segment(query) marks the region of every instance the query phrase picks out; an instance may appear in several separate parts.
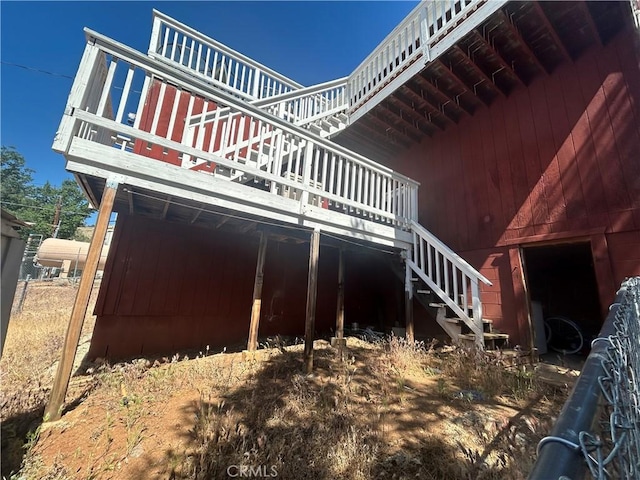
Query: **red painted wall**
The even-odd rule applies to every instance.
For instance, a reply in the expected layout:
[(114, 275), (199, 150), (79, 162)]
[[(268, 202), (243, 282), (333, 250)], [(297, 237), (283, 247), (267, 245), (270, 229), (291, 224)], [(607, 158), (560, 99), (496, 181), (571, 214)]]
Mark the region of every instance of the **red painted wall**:
[[(95, 312), (97, 319), (89, 355), (95, 357), (121, 358), (139, 355), (162, 354), (169, 355), (181, 349), (192, 349), (245, 347), (247, 341), (258, 246), (257, 237), (228, 233), (134, 216), (119, 215), (113, 240)], [(304, 336), (309, 245), (269, 241), (267, 251), (259, 333), (260, 337), (278, 334)], [(401, 284), (392, 277), (383, 257), (365, 252), (345, 252), (345, 324), (356, 322), (365, 325), (387, 322), (391, 326), (399, 308), (396, 301)], [(336, 323), (338, 251), (333, 247), (321, 246), (320, 253), (316, 318), (316, 332), (330, 332)]]
[[(144, 131), (151, 133), (156, 112), (159, 109), (155, 133), (164, 138), (178, 142), (183, 142), (190, 103), (193, 99), (190, 118), (208, 112), (215, 112), (217, 105), (189, 92), (176, 89), (175, 87), (167, 85), (161, 102), (160, 96), (162, 83), (157, 80), (152, 80), (140, 117), (140, 128)], [(227, 139), (232, 134), (231, 141), (227, 140), (232, 145), (243, 139), (248, 139), (252, 127), (254, 136), (258, 135), (258, 124), (245, 119), (242, 132), (240, 131), (241, 117), (236, 115), (230, 120), (221, 120), (214, 134), (213, 129), (213, 122), (209, 121), (201, 126), (196, 126), (190, 142), (184, 142), (189, 146), (211, 152), (215, 152), (221, 147), (223, 130)], [(133, 152), (165, 162), (180, 166), (182, 161), (177, 150), (168, 149), (136, 139)], [(211, 162), (194, 165), (191, 169), (200, 171), (215, 172), (216, 163)], [(173, 125), (170, 124), (177, 94), (178, 101), (175, 111)], [(239, 149), (238, 155), (245, 157), (248, 152), (246, 148)], [(201, 145), (197, 145), (201, 128), (204, 132), (201, 139)], [(269, 144), (271, 140), (267, 138), (264, 143)]]
[(612, 301), (616, 288), (625, 276), (640, 275), (640, 49), (635, 32), (624, 31), (604, 47), (593, 47), (573, 63), (563, 65), (550, 75), (538, 78), (527, 88), (521, 88), (461, 121), (458, 125), (423, 142), (388, 165), (421, 182), (419, 197), (420, 222), (495, 282), (494, 286), (483, 288), (486, 317), (494, 319), (498, 328), (511, 334), (515, 343), (528, 341), (527, 310), (518, 247), (538, 241), (581, 237), (591, 241), (603, 310)]

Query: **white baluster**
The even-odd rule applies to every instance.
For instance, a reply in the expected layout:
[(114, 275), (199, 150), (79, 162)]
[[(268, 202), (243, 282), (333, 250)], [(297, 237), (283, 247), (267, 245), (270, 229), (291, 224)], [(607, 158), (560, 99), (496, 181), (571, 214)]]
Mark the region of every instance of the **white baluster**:
[(116, 58), (112, 58), (108, 70), (102, 90), (100, 99), (99, 100), (96, 113), (99, 116), (104, 116), (108, 100), (110, 97), (111, 92), (111, 88), (118, 60)]
[(146, 99), (149, 87), (150, 79), (150, 75), (145, 75), (143, 86), (136, 111), (136, 116), (134, 122), (133, 128), (138, 129), (142, 118), (142, 114)]
[(183, 35), (182, 38), (183, 38), (182, 42), (180, 55), (179, 59), (179, 63), (183, 65), (184, 58), (186, 50), (186, 45), (187, 39), (186, 35)]
[(174, 128), (175, 126), (175, 122), (177, 115), (177, 111), (181, 97), (182, 91), (176, 87), (172, 87), (176, 89), (175, 93), (174, 100), (171, 111), (167, 133), (167, 138), (171, 140), (173, 139)]
[(150, 131), (151, 134), (156, 134), (160, 116), (162, 108), (164, 102), (166, 87), (166, 83), (161, 83), (160, 88), (157, 104), (155, 108), (152, 124)]
[(135, 72), (135, 68), (130, 65), (128, 70), (118, 108), (115, 121), (121, 123), (124, 111), (128, 98), (133, 76)]
[(193, 62), (192, 64), (195, 47), (195, 40), (192, 39), (190, 45), (189, 57), (188, 62), (188, 68), (190, 68), (190, 70), (193, 66)]
[(178, 41), (179, 35), (178, 31), (175, 31), (174, 34), (173, 41), (171, 49), (171, 55), (170, 59), (175, 62), (175, 55), (178, 44)]

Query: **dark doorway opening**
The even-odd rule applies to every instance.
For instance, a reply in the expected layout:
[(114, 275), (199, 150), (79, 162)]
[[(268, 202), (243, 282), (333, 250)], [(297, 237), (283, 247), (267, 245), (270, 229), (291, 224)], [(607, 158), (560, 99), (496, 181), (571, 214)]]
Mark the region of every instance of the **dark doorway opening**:
[[(578, 326), (584, 338), (584, 344), (580, 349), (583, 354), (589, 350), (590, 340), (597, 335), (602, 325), (599, 297), (590, 242), (537, 246), (523, 247), (523, 256), (527, 286), (531, 303), (531, 310), (536, 336), (540, 335), (541, 329), (536, 327), (536, 322), (540, 322), (540, 315), (545, 319), (559, 316), (570, 320)], [(565, 329), (561, 329), (559, 335), (571, 335)], [(549, 323), (544, 333), (549, 336)], [(535, 343), (539, 345), (540, 338)], [(568, 327), (565, 323), (561, 327)]]

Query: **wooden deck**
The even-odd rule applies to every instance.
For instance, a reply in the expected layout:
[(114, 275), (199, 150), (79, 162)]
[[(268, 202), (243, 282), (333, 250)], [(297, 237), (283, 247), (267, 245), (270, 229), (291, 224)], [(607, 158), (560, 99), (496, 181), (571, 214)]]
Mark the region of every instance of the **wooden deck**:
[[(322, 230), (347, 237), (403, 248), (411, 246), (410, 222), (417, 217), (417, 182), (329, 141), (321, 136), (225, 92), (205, 81), (91, 31), (87, 31), (88, 42), (69, 100), (66, 112), (54, 142), (54, 149), (66, 155), (68, 170), (74, 173), (95, 205), (99, 203), (104, 181), (111, 180), (121, 185), (116, 202), (116, 210), (133, 207), (120, 200), (144, 190), (147, 199), (162, 203), (165, 218), (171, 216), (172, 205), (229, 212)], [(191, 121), (196, 115), (201, 122)], [(191, 131), (185, 125), (195, 126)]]

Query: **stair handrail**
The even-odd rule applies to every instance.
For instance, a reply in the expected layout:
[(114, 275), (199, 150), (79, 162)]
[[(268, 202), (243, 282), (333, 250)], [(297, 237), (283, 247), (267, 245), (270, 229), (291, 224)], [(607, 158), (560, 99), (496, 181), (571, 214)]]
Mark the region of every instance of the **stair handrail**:
[(411, 227), (419, 234), (428, 239), (430, 243), (438, 248), (442, 254), (449, 258), (451, 262), (456, 264), (460, 270), (467, 274), (470, 277), (474, 277), (488, 286), (493, 286), (492, 282), (488, 279), (445, 244), (420, 224), (413, 219), (411, 222)]
[(257, 101), (252, 102), (255, 106), (262, 107), (273, 105), (281, 102), (316, 93), (318, 93), (338, 87), (346, 86), (348, 77), (342, 77), (336, 79), (302, 88), (271, 97), (255, 100)]
[[(341, 78), (291, 91), (271, 97), (259, 99), (251, 100), (248, 103), (263, 109), (283, 105), (282, 110), (275, 108), (269, 109), (269, 112), (281, 118), (285, 118), (279, 113), (286, 110), (287, 103), (316, 95), (322, 96), (323, 94), (339, 88), (346, 92), (346, 84), (347, 77)], [(346, 94), (343, 94), (338, 97), (344, 99), (340, 104), (323, 112), (323, 115), (316, 115), (312, 118), (303, 118), (293, 123), (297, 125), (301, 125), (309, 121), (317, 120), (319, 118), (341, 112), (346, 111), (348, 104)], [(203, 114), (193, 115), (188, 121), (190, 125), (201, 122), (201, 118), (204, 116), (204, 123), (212, 121), (214, 116), (214, 112), (208, 112)], [(220, 112), (223, 114), (228, 112)]]
[[(171, 62), (174, 66), (231, 91), (241, 97), (250, 99), (267, 98), (274, 95), (302, 88), (303, 85), (241, 53), (153, 8), (153, 23), (149, 46), (148, 55), (154, 58)], [(184, 52), (180, 62), (166, 56), (168, 50), (169, 34), (173, 29), (175, 38), (182, 34), (184, 48), (189, 50), (189, 58), (185, 59)], [(237, 75), (234, 79), (234, 86), (230, 85), (231, 72), (221, 73), (217, 77), (215, 67), (218, 54), (235, 63), (234, 73), (241, 75), (241, 88), (237, 88)], [(197, 68), (193, 68), (195, 44), (199, 41), (198, 56), (194, 61)], [(204, 73), (200, 72), (201, 56), (205, 56)], [(211, 76), (206, 75), (210, 59), (213, 67)], [(187, 46), (187, 38), (192, 39)], [(221, 79), (226, 74), (226, 82)], [(205, 50), (209, 48), (208, 53), (203, 51), (203, 45)], [(175, 45), (171, 51), (175, 53)], [(214, 51), (212, 59), (210, 53)], [(270, 87), (274, 92), (269, 92)], [(163, 33), (163, 26), (166, 27)], [(187, 64), (182, 63), (187, 60)]]
[[(478, 348), (484, 348), (483, 310), (480, 295), (479, 282), (492, 285), (490, 281), (425, 228), (416, 221), (412, 219), (410, 226), (413, 237), (413, 248), (408, 250), (406, 259), (407, 267), (414, 271), (445, 303), (470, 329), (475, 336), (475, 343)], [(471, 296), (471, 304), (469, 304), (469, 288)], [(440, 255), (444, 261), (440, 263)]]

